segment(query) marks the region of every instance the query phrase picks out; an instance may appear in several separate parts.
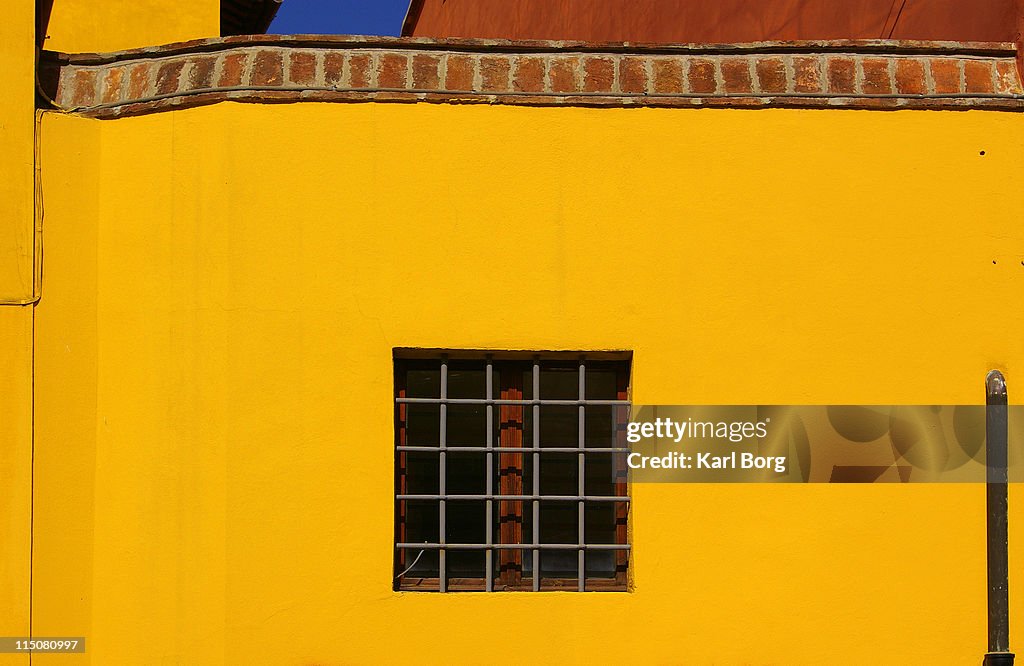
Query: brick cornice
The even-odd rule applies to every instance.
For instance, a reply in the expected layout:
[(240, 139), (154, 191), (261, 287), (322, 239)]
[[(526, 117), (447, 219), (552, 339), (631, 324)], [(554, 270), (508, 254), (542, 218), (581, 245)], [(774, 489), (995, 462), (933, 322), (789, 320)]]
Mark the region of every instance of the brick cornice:
[(1014, 43), (970, 43), (881, 40), (657, 45), (335, 36), (287, 36), (257, 35), (193, 41), (105, 54), (44, 54), (41, 76), (46, 94), (61, 108), (96, 117), (111, 118), (232, 100), (265, 103), (294, 101), (484, 103), (584, 106), (705, 106), (894, 109), (980, 109), (1021, 110), (1024, 106)]

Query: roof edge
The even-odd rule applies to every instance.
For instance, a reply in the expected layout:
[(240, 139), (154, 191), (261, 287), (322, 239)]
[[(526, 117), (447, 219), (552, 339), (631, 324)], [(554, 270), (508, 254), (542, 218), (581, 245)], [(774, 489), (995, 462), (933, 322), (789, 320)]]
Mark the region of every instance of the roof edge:
[(403, 38), (411, 35), (417, 24), (423, 8), (425, 0), (411, 0), (402, 23), (400, 34)]
[(755, 53), (776, 54), (826, 54), (830, 53), (1006, 57), (1017, 54), (1017, 46), (1011, 42), (975, 42), (896, 40), (843, 40), (775, 41), (724, 44), (642, 44), (626, 42), (597, 43), (591, 42), (494, 40), (453, 38), (444, 39), (353, 35), (282, 35), (252, 34), (195, 40), (105, 53), (83, 53), (71, 54), (45, 52), (51, 61), (87, 65), (191, 53), (214, 52), (241, 47), (265, 47), (344, 49), (389, 49), (541, 54), (594, 53), (653, 55), (743, 55)]

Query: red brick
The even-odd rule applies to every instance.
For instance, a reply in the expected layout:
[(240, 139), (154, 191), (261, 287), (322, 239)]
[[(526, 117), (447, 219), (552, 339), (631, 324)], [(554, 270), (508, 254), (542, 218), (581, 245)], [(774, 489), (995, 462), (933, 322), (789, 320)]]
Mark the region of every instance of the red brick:
[(638, 57), (624, 57), (619, 60), (619, 84), (620, 90), (624, 93), (646, 93), (647, 89), (647, 85), (646, 58)]
[(828, 92), (843, 95), (849, 95), (856, 94), (856, 64), (853, 59), (845, 57), (828, 58), (827, 69)]
[(510, 63), (508, 58), (503, 56), (482, 56), (479, 61), (482, 90), (486, 91), (501, 92), (509, 91), (509, 79)]
[(249, 54), (245, 53), (230, 53), (224, 57), (222, 67), (221, 75), (218, 84), (221, 87), (232, 87), (242, 85), (245, 70), (248, 63)]
[(992, 61), (986, 60), (964, 60), (964, 71), (966, 92), (971, 93), (993, 93), (993, 65)]
[(124, 75), (125, 68), (121, 67), (113, 67), (106, 72), (103, 81), (103, 89), (101, 98), (101, 102), (105, 104), (113, 103), (120, 100), (120, 92)]
[(283, 53), (278, 50), (264, 50), (257, 53), (254, 60), (250, 83), (255, 86), (277, 86), (283, 84)]
[(513, 81), (513, 87), (515, 91), (536, 92), (541, 92), (544, 88), (544, 62), (541, 58), (535, 57), (517, 57), (515, 60), (515, 69)]
[(922, 94), (926, 92), (926, 84), (924, 67), (922, 62), (915, 58), (901, 58), (896, 61), (896, 70), (895, 74), (896, 88), (897, 92), (903, 94)]
[(182, 71), (185, 63), (184, 58), (162, 63), (157, 71), (156, 82), (156, 93), (160, 95), (173, 93), (178, 90), (180, 77)]
[(688, 79), (690, 91), (694, 93), (714, 93), (717, 89), (717, 83), (715, 73), (715, 65), (713, 61), (705, 59), (694, 59), (689, 64)]
[(379, 57), (378, 74), (378, 87), (382, 88), (405, 89), (407, 86), (407, 78), (409, 59), (406, 54), (384, 53)]
[(784, 93), (787, 89), (787, 79), (785, 63), (780, 57), (772, 57), (770, 58), (761, 58), (757, 60), (755, 65), (759, 84), (761, 92), (766, 93)]
[(440, 57), (432, 54), (415, 54), (412, 59), (413, 81), (413, 88), (420, 89), (435, 90), (440, 88)]
[(97, 74), (94, 70), (81, 69), (75, 72), (74, 77), (74, 92), (71, 101), (72, 105), (76, 107), (92, 106), (95, 102)]
[(474, 61), (472, 57), (465, 55), (453, 55), (448, 56), (446, 71), (445, 89), (455, 91), (472, 91), (474, 88)]
[(316, 53), (308, 51), (297, 51), (291, 53), (289, 59), (289, 81), (295, 84), (305, 86), (311, 86), (315, 83), (317, 66), (316, 63)]
[(370, 88), (372, 60), (370, 54), (353, 54), (348, 56), (349, 61), (350, 79), (350, 87), (355, 88)]
[(822, 92), (822, 86), (819, 57), (793, 57), (794, 77), (794, 90), (797, 92)]
[(577, 84), (577, 73), (580, 68), (580, 58), (576, 56), (559, 56), (551, 59), (549, 73), (551, 90), (554, 92), (576, 92), (580, 89)]
[(957, 59), (941, 59), (937, 58), (931, 59), (930, 64), (935, 93), (960, 93), (960, 72)]
[(614, 60), (604, 57), (587, 57), (584, 62), (584, 84), (583, 89), (587, 92), (611, 92), (614, 84)]
[(1002, 94), (1020, 94), (1022, 90), (1021, 82), (1018, 74), (1018, 70), (1014, 61), (1008, 60), (999, 60), (996, 65), (996, 92)]
[(866, 58), (862, 60), (861, 65), (863, 75), (862, 84), (862, 92), (865, 94), (890, 94), (893, 92), (889, 74), (888, 64), (888, 60), (876, 58)]
[(215, 56), (205, 56), (192, 59), (188, 77), (187, 87), (192, 90), (213, 87), (213, 76), (216, 60)]
[(752, 85), (749, 68), (749, 61), (745, 58), (726, 58), (721, 62), (721, 67), (724, 83), (724, 88), (727, 93), (748, 93), (752, 92)]
[(652, 86), (655, 93), (666, 94), (678, 94), (683, 92), (683, 73), (682, 60), (675, 58), (659, 58), (653, 60), (652, 66), (653, 82)]
[(343, 77), (344, 67), (344, 54), (341, 52), (327, 52), (324, 57), (324, 78), (327, 85), (336, 87), (340, 85)]
[(150, 67), (148, 63), (141, 63), (133, 66), (129, 73), (129, 82), (128, 99), (140, 99), (147, 96), (150, 83)]

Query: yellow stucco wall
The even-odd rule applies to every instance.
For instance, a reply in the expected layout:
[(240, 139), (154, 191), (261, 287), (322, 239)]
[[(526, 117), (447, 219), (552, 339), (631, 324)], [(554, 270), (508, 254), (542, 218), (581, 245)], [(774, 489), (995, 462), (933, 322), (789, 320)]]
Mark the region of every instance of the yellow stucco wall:
[[(4, 17), (0, 24), (0, 52), (4, 65), (0, 72), (0, 79), (4, 92), (0, 99), (0, 564), (0, 636), (26, 636), (29, 628), (31, 521), (31, 502), (32, 346), (33, 312), (31, 307), (17, 304), (31, 301), (34, 296), (33, 136), (34, 132), (34, 4), (29, 0), (17, 0), (4, 4)], [(28, 657), (22, 655), (0, 655), (0, 664), (28, 664)]]
[(216, 36), (220, 35), (220, 0), (54, 0), (44, 46), (48, 50), (68, 53), (113, 51)]
[[(632, 395), (636, 403), (795, 403), (938, 404), (979, 402), (987, 369), (1003, 368), (1015, 403), (1024, 395), (1024, 312), (1018, 306), (1024, 274), (1016, 182), (1024, 169), (1024, 127), (1018, 115), (1001, 113), (537, 108), (486, 106), (303, 103), (281, 106), (227, 104), (109, 122), (47, 114), (43, 124), (43, 164), (80, 159), (75, 169), (46, 169), (46, 295), (36, 311), (35, 633), (88, 635), (89, 654), (37, 657), (33, 663), (480, 663), (512, 622), (516, 659), (525, 663), (978, 663), (985, 646), (984, 489), (973, 485), (637, 485), (631, 490), (635, 588), (631, 593), (400, 594), (392, 592), (393, 466), (392, 347), (634, 350)], [(1024, 497), (1011, 493), (1011, 572), (1021, 569)], [(1013, 626), (1024, 626), (1020, 603), (1013, 602)], [(1024, 598), (1018, 575), (1010, 599)]]
[[(37, 306), (35, 374), (47, 377), (47, 382), (35, 384), (34, 520), (33, 599), (44, 603), (46, 610), (33, 606), (35, 636), (86, 636), (86, 661), (93, 656), (94, 578), (95, 521), (94, 480), (96, 471), (99, 418), (96, 400), (97, 368), (97, 263), (96, 243), (99, 209), (100, 128), (97, 123), (48, 113), (42, 126), (42, 138), (51, 149), (42, 152), (44, 200), (56, 207), (46, 215), (54, 220), (54, 229), (43, 237), (48, 249), (44, 282), (54, 288), (44, 296), (47, 302), (45, 324), (41, 323)], [(99, 651), (92, 663), (110, 663)], [(51, 655), (51, 659), (75, 659), (75, 655)], [(33, 663), (45, 662), (46, 656), (36, 654)], [(147, 658), (138, 655), (129, 661), (145, 662)], [(69, 163), (77, 165), (72, 170), (60, 166)]]
[[(31, 307), (0, 306), (0, 376), (3, 388), (0, 392), (0, 636), (29, 636), (31, 528), (31, 483), (32, 461), (31, 457), (32, 397), (32, 312)], [(0, 664), (28, 664), (28, 656), (0, 655)]]
[(33, 297), (33, 254), (34, 250), (33, 201), (33, 144), (35, 93), (34, 64), (34, 9), (31, 0), (15, 0), (4, 5), (4, 18), (0, 23), (0, 54), (5, 65), (0, 71), (0, 79), (4, 92), (0, 99), (0, 303), (28, 301)]

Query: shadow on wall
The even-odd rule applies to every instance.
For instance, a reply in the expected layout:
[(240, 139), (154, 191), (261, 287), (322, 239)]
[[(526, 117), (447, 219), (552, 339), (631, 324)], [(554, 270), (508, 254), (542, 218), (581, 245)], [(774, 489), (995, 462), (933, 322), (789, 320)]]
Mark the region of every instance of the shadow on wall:
[(53, 5), (53, 0), (37, 0), (36, 5), (36, 43), (41, 48), (46, 37), (46, 31), (48, 26)]

